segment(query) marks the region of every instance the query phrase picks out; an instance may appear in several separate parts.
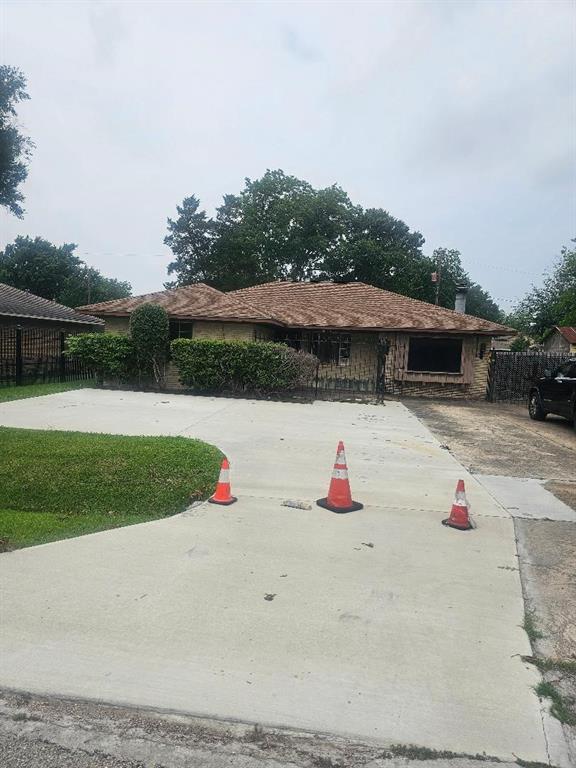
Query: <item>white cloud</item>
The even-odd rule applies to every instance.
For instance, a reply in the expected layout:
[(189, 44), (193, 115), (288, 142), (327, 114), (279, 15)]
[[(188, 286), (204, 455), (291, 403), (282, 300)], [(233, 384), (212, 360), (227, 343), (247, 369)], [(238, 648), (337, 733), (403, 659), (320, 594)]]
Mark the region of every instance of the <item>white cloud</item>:
[[(500, 298), (518, 297), (551, 262), (562, 244), (574, 235), (575, 139), (574, 13), (570, 2), (484, 2), (288, 3), (99, 2), (95, 3), (3, 2), (3, 60), (22, 68), (28, 76), (31, 100), (21, 107), (21, 119), (37, 146), (25, 187), (27, 215), (22, 223), (2, 213), (0, 239), (3, 244), (18, 234), (42, 235), (56, 242), (75, 241), (85, 258), (109, 274), (131, 281), (138, 292), (161, 287), (169, 257), (162, 243), (166, 219), (185, 195), (196, 193), (211, 211), (225, 193), (239, 190), (245, 176), (257, 177), (268, 167), (280, 167), (319, 186), (339, 182), (359, 204), (384, 207), (426, 235), (429, 251), (439, 245), (459, 248), (473, 276)], [(499, 270), (503, 265), (529, 274)]]

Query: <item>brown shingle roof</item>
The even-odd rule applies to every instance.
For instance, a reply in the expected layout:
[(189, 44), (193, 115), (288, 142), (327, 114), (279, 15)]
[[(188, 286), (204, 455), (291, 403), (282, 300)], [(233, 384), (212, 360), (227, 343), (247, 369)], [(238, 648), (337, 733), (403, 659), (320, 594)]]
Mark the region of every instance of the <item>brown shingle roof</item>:
[(7, 316), (64, 322), (102, 325), (100, 319), (89, 315), (82, 314), (68, 307), (5, 284), (0, 283), (0, 316)]
[(510, 328), (468, 315), (462, 314), (358, 282), (344, 284), (328, 282), (310, 283), (273, 282), (227, 293), (221, 292), (202, 283), (144, 295), (89, 305), (81, 307), (99, 316), (126, 316), (143, 303), (155, 303), (165, 307), (169, 315), (176, 318), (260, 322), (292, 327), (375, 330), (435, 331), (497, 335), (508, 335), (516, 332)]
[(83, 306), (82, 310), (87, 310), (101, 316), (125, 316), (144, 303), (153, 303), (164, 307), (171, 317), (186, 319), (210, 319), (236, 321), (245, 321), (274, 322), (273, 318), (235, 295), (223, 293), (203, 283), (197, 283), (188, 286), (132, 297)]
[(274, 282), (235, 291), (229, 294), (255, 304), (265, 312), (269, 312), (285, 325), (312, 328), (373, 329), (421, 331), (435, 331), (500, 335), (511, 335), (516, 332), (511, 328), (469, 315), (463, 314), (358, 282), (344, 284), (329, 282), (307, 283)]
[(572, 344), (576, 344), (576, 327), (569, 327), (565, 326), (563, 327), (556, 327), (561, 334), (568, 342)]

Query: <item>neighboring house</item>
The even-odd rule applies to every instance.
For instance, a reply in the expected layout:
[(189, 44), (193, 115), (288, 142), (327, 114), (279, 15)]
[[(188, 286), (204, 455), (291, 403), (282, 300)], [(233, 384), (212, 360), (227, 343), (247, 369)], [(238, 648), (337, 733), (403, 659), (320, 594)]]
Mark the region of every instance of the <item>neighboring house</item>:
[(556, 353), (576, 354), (576, 328), (565, 326), (563, 327), (555, 327), (549, 331), (543, 345), (545, 352)]
[[(276, 340), (315, 354), (320, 360), (320, 382), (324, 388), (369, 392), (379, 390), (393, 393), (436, 394), (455, 396), (483, 397), (485, 393), (491, 340), (495, 336), (515, 335), (515, 331), (507, 327), (380, 289), (364, 283), (304, 282), (274, 282), (225, 293), (200, 283), (172, 290), (85, 306), (80, 308), (104, 319), (106, 331), (128, 332), (130, 313), (139, 305), (148, 302), (163, 305), (169, 314), (171, 338), (183, 337), (248, 340)], [(168, 382), (176, 384), (174, 373)]]
[(28, 381), (51, 380), (63, 375), (65, 365), (63, 359), (64, 338), (71, 334), (103, 330), (103, 322), (98, 318), (77, 312), (70, 308), (34, 295), (25, 291), (0, 283), (0, 385)]
[(96, 317), (80, 313), (73, 309), (8, 285), (0, 283), (0, 328), (21, 326), (23, 328), (46, 328), (68, 332), (86, 332), (102, 329), (102, 321)]

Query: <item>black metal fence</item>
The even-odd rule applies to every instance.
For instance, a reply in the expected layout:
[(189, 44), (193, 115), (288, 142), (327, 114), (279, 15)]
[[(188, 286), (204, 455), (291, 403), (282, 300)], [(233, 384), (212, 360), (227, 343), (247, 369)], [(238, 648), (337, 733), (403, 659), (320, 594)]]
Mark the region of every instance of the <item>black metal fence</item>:
[(282, 335), (278, 334), (275, 340), (289, 345), (296, 349), (313, 354), (318, 361), (315, 370), (306, 381), (302, 381), (299, 389), (291, 393), (296, 396), (308, 399), (344, 400), (355, 399), (375, 399), (383, 397), (385, 391), (386, 345), (380, 343), (376, 336), (363, 340), (346, 333), (306, 332), (305, 334), (295, 331)]
[(571, 356), (567, 354), (552, 354), (541, 352), (515, 352), (504, 350), (493, 350), (491, 354), (486, 399), (491, 402), (525, 402), (528, 396), (531, 383), (536, 379), (543, 376), (545, 370), (554, 370)]
[(65, 340), (69, 333), (55, 329), (30, 327), (0, 326), (0, 387), (35, 383), (60, 382), (93, 379), (94, 373), (77, 360), (64, 354)]

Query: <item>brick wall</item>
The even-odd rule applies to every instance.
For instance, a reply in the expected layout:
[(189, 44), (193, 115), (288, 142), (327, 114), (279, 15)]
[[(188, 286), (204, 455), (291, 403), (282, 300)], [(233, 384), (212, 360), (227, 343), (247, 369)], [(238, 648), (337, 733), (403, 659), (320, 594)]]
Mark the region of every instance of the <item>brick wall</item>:
[[(461, 375), (423, 374), (406, 373), (408, 346), (408, 335), (399, 334), (381, 334), (390, 342), (390, 351), (386, 361), (386, 379), (387, 391), (391, 394), (401, 396), (484, 399), (486, 394), (488, 372), (490, 361), (489, 356), (490, 339), (485, 337), (469, 337), (464, 339), (463, 352), (463, 371)], [(480, 347), (483, 343), (485, 347), (484, 355), (480, 357)]]
[(490, 355), (487, 344), (486, 352), (482, 358), (477, 357), (474, 359), (473, 374), (473, 380), (470, 388), (469, 397), (475, 399), (484, 399), (486, 395), (488, 374), (490, 362)]
[(129, 334), (129, 317), (105, 317), (105, 332), (114, 333)]
[(252, 341), (254, 337), (254, 332), (255, 326), (251, 323), (224, 323), (204, 321), (195, 321), (193, 327), (193, 338), (197, 338), (239, 341)]

